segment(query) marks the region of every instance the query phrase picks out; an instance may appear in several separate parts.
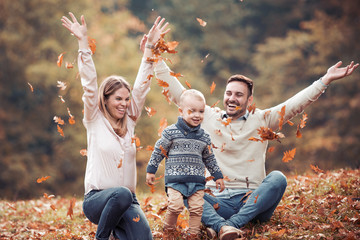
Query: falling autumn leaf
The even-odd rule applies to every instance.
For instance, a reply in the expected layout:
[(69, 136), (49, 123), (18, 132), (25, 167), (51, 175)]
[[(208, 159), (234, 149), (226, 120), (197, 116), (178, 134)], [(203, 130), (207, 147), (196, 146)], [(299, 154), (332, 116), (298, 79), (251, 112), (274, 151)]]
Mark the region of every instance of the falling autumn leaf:
[(58, 96), (63, 104), (64, 102), (65, 104), (65, 102), (64, 98), (60, 95), (58, 95)]
[(249, 112), (250, 113), (254, 114), (256, 109), (256, 104), (254, 103), (251, 105), (247, 107), (249, 108), (247, 108)]
[(302, 138), (302, 135), (300, 131), (300, 124), (297, 125), (296, 138)]
[(162, 131), (167, 127), (168, 123), (167, 124), (167, 120), (164, 116), (160, 121), (158, 132), (158, 136), (161, 136)]
[(147, 113), (148, 116), (151, 117), (156, 114), (157, 111), (153, 108), (151, 107), (145, 107), (145, 109)]
[(72, 69), (74, 67), (72, 63), (66, 62), (65, 61), (65, 65), (67, 69)]
[(74, 118), (74, 116), (70, 116), (72, 117), (69, 117), (68, 121), (70, 125), (74, 125), (76, 122)]
[(288, 125), (293, 126), (295, 124), (289, 120), (287, 120), (287, 124), (290, 124)]
[(120, 159), (119, 164), (118, 163), (117, 168), (121, 168), (123, 163), (123, 159)]
[(176, 41), (172, 41), (167, 43), (166, 44), (168, 48), (168, 50), (172, 51), (178, 46), (179, 42)]
[(57, 81), (57, 87), (61, 89), (59, 90), (65, 90), (67, 86), (66, 87), (66, 83), (61, 81)]
[(46, 177), (42, 177), (37, 179), (37, 183), (41, 183), (45, 181), (51, 177), (49, 176), (44, 176)]
[(221, 100), (217, 100), (211, 107), (212, 108), (214, 108), (220, 101)]
[(65, 52), (61, 53), (58, 57), (57, 64), (58, 67), (61, 67), (63, 60), (63, 55), (66, 53)]
[(258, 200), (259, 195), (256, 195), (255, 198), (254, 203), (257, 203), (257, 198)]
[(154, 147), (149, 145), (146, 147), (147, 152), (148, 151), (153, 151), (154, 149)]
[(50, 207), (52, 209), (55, 211), (57, 210), (55, 206), (56, 205), (51, 204)]
[(55, 197), (55, 195), (49, 195), (46, 193), (44, 193), (43, 196), (44, 198), (49, 200)]
[(185, 83), (190, 90), (191, 88), (191, 86), (189, 82), (185, 81)]
[(227, 117), (225, 121), (222, 120), (221, 122), (224, 126), (228, 126), (232, 121), (232, 119), (233, 118), (229, 117), (228, 118)]
[(286, 106), (285, 105), (280, 109), (282, 110), (277, 112), (280, 116), (279, 120), (278, 118), (279, 122), (279, 130), (281, 130), (284, 123), (284, 119), (285, 111)]
[(176, 77), (176, 78), (181, 77), (182, 77), (184, 76), (180, 73), (175, 73), (171, 71), (170, 70), (170, 75)]
[(160, 144), (160, 147), (159, 147), (161, 151), (162, 154), (167, 158), (168, 158), (167, 153), (167, 152)]
[(308, 119), (308, 116), (305, 112), (302, 116), (302, 119), (300, 121), (300, 128), (304, 128), (306, 124), (306, 120)]
[(162, 93), (165, 97), (168, 103), (171, 104), (171, 101), (169, 97), (169, 90), (167, 90), (163, 89)]
[(214, 131), (216, 135), (221, 136), (222, 136), (222, 133), (220, 129), (215, 129)]
[(64, 125), (65, 124), (64, 119), (63, 121), (60, 117), (54, 116), (53, 120), (56, 121), (54, 122), (60, 125)]
[(146, 185), (150, 187), (150, 192), (153, 193), (155, 192), (155, 185), (149, 185), (147, 182)]
[(34, 90), (33, 86), (28, 82), (28, 84), (32, 93)]
[(293, 160), (294, 157), (296, 152), (296, 148), (293, 149), (288, 151), (286, 151), (285, 150), (284, 155), (282, 159), (283, 162), (288, 162), (292, 160)]
[(313, 166), (315, 165), (310, 164), (311, 169), (317, 173), (322, 173), (325, 172), (318, 167), (319, 166)]
[(135, 141), (136, 147), (139, 147), (140, 145), (140, 139), (135, 135), (136, 136), (132, 137), (132, 139), (131, 143), (134, 143)]
[(166, 82), (160, 79), (156, 78), (157, 82), (158, 80), (158, 85), (161, 87), (169, 87), (169, 84)]
[(90, 50), (91, 48), (92, 54), (95, 54), (96, 48), (96, 40), (89, 37), (88, 38), (88, 42)]
[(87, 156), (87, 149), (81, 149), (80, 152), (81, 155), (83, 156)]
[(62, 128), (58, 125), (57, 124), (57, 129), (61, 136), (64, 137), (64, 133)]
[(196, 18), (196, 19), (202, 27), (205, 27), (207, 24), (207, 22), (199, 18)]
[(270, 153), (274, 151), (276, 149), (274, 148), (276, 147), (272, 146), (268, 148), (268, 152)]
[(210, 88), (210, 94), (212, 94), (215, 89), (216, 85), (213, 81), (212, 84)]
[(223, 143), (221, 147), (220, 152), (224, 152), (225, 150), (226, 143)]
[(72, 198), (70, 201), (69, 207), (68, 209), (67, 216), (70, 216), (71, 219), (73, 219), (73, 210), (76, 202), (76, 198)]
[(202, 64), (206, 58), (207, 59), (208, 58), (210, 54), (208, 53), (201, 61)]

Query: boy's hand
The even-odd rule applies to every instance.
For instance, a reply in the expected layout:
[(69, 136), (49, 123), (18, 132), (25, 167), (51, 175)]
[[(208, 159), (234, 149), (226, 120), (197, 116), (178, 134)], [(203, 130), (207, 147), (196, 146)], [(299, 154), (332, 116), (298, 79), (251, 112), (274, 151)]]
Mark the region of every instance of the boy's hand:
[(216, 189), (219, 189), (220, 187), (220, 191), (218, 192), (222, 192), (225, 188), (224, 182), (223, 179), (219, 179), (217, 180), (216, 181)]
[(155, 174), (149, 173), (147, 173), (146, 176), (146, 183), (149, 185), (153, 185), (155, 181)]

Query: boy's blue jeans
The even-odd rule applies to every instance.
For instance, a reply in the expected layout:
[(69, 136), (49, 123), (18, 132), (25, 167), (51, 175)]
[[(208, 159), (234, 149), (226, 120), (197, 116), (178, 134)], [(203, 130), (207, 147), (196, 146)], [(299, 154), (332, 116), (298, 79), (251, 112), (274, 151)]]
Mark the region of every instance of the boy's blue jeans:
[[(242, 227), (249, 222), (253, 220), (258, 220), (261, 222), (269, 221), (275, 209), (279, 203), (285, 191), (287, 184), (286, 177), (279, 171), (273, 171), (266, 177), (257, 189), (253, 190), (252, 194), (248, 198), (244, 197), (245, 193), (236, 195), (228, 198), (217, 198), (205, 193), (204, 197), (205, 201), (203, 208), (202, 222), (208, 227), (212, 228), (217, 232), (219, 232), (221, 227), (225, 225), (232, 226), (238, 228)], [(212, 205), (218, 203), (219, 208), (216, 211)]]
[(140, 207), (135, 195), (128, 188), (122, 187), (113, 188), (102, 190), (93, 190), (84, 196), (83, 210), (86, 217), (93, 223), (98, 225), (96, 236), (96, 240), (108, 240), (112, 231), (114, 231), (114, 236), (122, 240), (143, 240), (152, 239), (152, 233), (145, 215)]

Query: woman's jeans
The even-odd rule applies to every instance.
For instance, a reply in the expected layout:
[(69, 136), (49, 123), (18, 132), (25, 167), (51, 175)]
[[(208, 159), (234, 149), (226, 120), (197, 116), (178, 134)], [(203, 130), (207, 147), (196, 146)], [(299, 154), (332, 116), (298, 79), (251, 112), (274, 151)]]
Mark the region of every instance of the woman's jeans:
[[(245, 193), (236, 195), (228, 198), (218, 198), (205, 194), (204, 198), (205, 202), (203, 208), (202, 222), (208, 227), (212, 228), (217, 232), (219, 232), (221, 227), (225, 225), (232, 226), (238, 228), (242, 227), (249, 222), (253, 220), (262, 222), (269, 221), (275, 209), (279, 203), (285, 191), (287, 184), (286, 178), (280, 171), (273, 171), (265, 178), (258, 188), (253, 191), (249, 197), (244, 197)], [(219, 207), (216, 211), (213, 206), (217, 203)]]
[(83, 210), (86, 217), (93, 223), (98, 225), (96, 235), (96, 239), (101, 240), (108, 240), (111, 233), (113, 231), (115, 237), (124, 240), (143, 240), (152, 239), (152, 234), (147, 220), (136, 198), (135, 194), (131, 192), (128, 188), (122, 187), (113, 188), (102, 190), (93, 190), (84, 196)]

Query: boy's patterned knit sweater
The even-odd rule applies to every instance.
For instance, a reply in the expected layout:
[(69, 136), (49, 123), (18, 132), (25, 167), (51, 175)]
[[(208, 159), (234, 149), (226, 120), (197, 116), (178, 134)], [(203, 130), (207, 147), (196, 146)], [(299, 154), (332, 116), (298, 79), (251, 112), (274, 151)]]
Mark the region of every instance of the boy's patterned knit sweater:
[(223, 177), (220, 169), (216, 162), (216, 160), (211, 147), (211, 141), (208, 133), (207, 133), (199, 126), (192, 128), (187, 125), (180, 116), (177, 123), (166, 128), (162, 133), (162, 137), (156, 142), (155, 147), (147, 167), (147, 172), (155, 174), (162, 159), (166, 156), (165, 167), (165, 183), (175, 183), (184, 182), (205, 183), (205, 166), (210, 173), (214, 177), (214, 181)]

